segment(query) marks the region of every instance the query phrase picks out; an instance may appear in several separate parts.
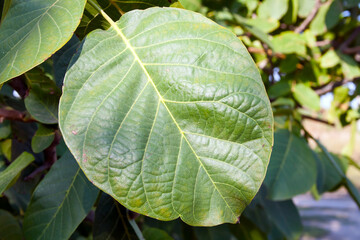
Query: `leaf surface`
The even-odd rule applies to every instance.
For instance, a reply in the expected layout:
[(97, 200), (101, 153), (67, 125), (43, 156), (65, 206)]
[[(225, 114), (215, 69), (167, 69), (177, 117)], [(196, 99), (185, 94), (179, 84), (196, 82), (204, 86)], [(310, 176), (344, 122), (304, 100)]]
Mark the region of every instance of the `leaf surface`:
[(68, 239), (91, 209), (98, 195), (98, 191), (86, 178), (76, 163), (70, 152), (67, 152), (54, 164), (49, 172), (36, 188), (34, 192), (30, 203), (27, 209), (24, 220), (24, 233), (26, 239), (48, 239), (57, 240)]
[(31, 146), (34, 153), (39, 153), (46, 149), (46, 148), (50, 146), (53, 141), (55, 137), (55, 133), (54, 129), (48, 128), (47, 127), (43, 125), (39, 125), (39, 127), (36, 132), (34, 136), (31, 141)]
[(1, 194), (6, 190), (9, 185), (16, 177), (19, 173), (33, 161), (34, 161), (34, 158), (30, 153), (24, 152), (15, 160), (3, 171), (0, 174), (0, 194)]
[(241, 42), (229, 31), (200, 15), (186, 10), (171, 8), (153, 8), (143, 11), (133, 11), (126, 14), (116, 23), (110, 21), (113, 27), (106, 31), (99, 30), (91, 33), (84, 42), (81, 53), (74, 57), (74, 63), (67, 73), (64, 84), (64, 93), (60, 102), (60, 126), (65, 140), (84, 172), (93, 183), (131, 210), (162, 220), (171, 220), (180, 217), (187, 223), (193, 225), (215, 225), (225, 222), (236, 222), (237, 218), (256, 193), (264, 177), (272, 144), (272, 113), (261, 78), (250, 56)]
[(10, 213), (2, 209), (0, 209), (0, 239), (3, 240), (23, 240), (22, 231), (18, 222)]
[(5, 18), (0, 27), (0, 84), (25, 72), (44, 61), (65, 44), (70, 39), (80, 20), (85, 4), (86, 0), (76, 0), (72, 1), (64, 0), (13, 0), (10, 8)]
[(316, 179), (316, 164), (311, 151), (305, 140), (286, 130), (282, 129), (275, 133), (275, 142), (274, 147), (265, 181), (265, 183), (268, 188), (268, 194), (270, 199), (277, 200), (282, 200), (289, 199), (294, 196), (308, 191), (313, 185)]

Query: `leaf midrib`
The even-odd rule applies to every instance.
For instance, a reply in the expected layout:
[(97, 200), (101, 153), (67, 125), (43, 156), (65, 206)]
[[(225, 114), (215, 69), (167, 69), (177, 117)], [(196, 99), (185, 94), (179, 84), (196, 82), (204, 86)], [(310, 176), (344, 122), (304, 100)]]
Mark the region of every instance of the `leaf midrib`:
[(181, 135), (185, 140), (198, 161), (201, 167), (202, 167), (212, 183), (214, 187), (217, 191), (235, 218), (237, 218), (236, 214), (234, 212), (219, 190), (202, 162), (199, 157), (196, 153), (186, 136), (184, 132), (179, 125), (166, 104), (164, 99), (158, 90), (155, 84), (147, 70), (137, 54), (134, 48), (130, 43), (119, 27), (116, 24), (103, 10), (98, 7), (99, 8), (97, 8), (105, 19), (107, 21), (108, 21), (113, 28), (120, 37), (125, 44), (128, 49), (129, 49), (140, 66), (145, 74), (148, 80), (152, 85), (164, 107), (165, 107), (169, 114), (179, 131)]

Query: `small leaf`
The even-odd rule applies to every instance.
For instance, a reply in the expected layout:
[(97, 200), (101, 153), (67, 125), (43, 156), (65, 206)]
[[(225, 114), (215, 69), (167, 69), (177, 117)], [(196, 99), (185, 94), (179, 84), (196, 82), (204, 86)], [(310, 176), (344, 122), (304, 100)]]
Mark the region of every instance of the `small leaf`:
[(275, 51), (281, 53), (288, 54), (295, 53), (299, 55), (306, 55), (306, 42), (302, 35), (295, 33), (291, 31), (285, 31), (280, 34), (273, 37), (272, 42)]
[(46, 148), (50, 146), (53, 141), (55, 137), (55, 134), (54, 130), (45, 126), (40, 124), (39, 127), (31, 141), (31, 146), (34, 152), (35, 153), (39, 153), (46, 149)]
[(23, 240), (22, 231), (18, 222), (10, 213), (2, 209), (0, 209), (0, 239), (3, 240)]
[(34, 161), (34, 157), (30, 153), (24, 152), (15, 160), (3, 171), (0, 174), (0, 194), (1, 194), (7, 189), (9, 185), (18, 175), (21, 171), (25, 168), (33, 161)]
[(317, 14), (314, 19), (310, 24), (310, 30), (316, 35), (320, 35), (324, 33), (332, 28), (338, 23), (340, 19), (340, 15), (342, 11), (342, 6), (339, 0), (332, 0), (324, 3), (320, 8)]
[(25, 74), (31, 88), (29, 95), (25, 99), (25, 104), (26, 108), (31, 115), (37, 120), (42, 123), (49, 124), (53, 124), (57, 123), (58, 119), (58, 104), (61, 93), (60, 89), (56, 86), (55, 82), (48, 78), (43, 73), (40, 69), (37, 68), (30, 71)]
[(259, 30), (264, 32), (265, 33), (269, 33), (275, 30), (280, 26), (280, 22), (278, 20), (261, 18), (251, 18), (247, 19), (246, 23), (253, 26), (256, 26)]
[(19, 0), (13, 0), (10, 8), (4, 20), (1, 24), (0, 29), (0, 84), (23, 73), (43, 62), (59, 49), (70, 39), (80, 20), (85, 4), (85, 0), (64, 1), (54, 0), (29, 0), (25, 1)]
[(11, 133), (11, 130), (10, 121), (5, 119), (1, 124), (0, 122), (0, 140), (7, 138)]
[(323, 55), (322, 56), (320, 60), (320, 66), (323, 68), (331, 68), (335, 66), (340, 63), (340, 59), (336, 52), (332, 49), (330, 49)]
[(298, 17), (305, 18), (310, 14), (314, 7), (316, 2), (316, 0), (300, 0), (299, 3)]
[(53, 165), (49, 172), (36, 188), (33, 194), (32, 198), (25, 215), (23, 228), (26, 239), (32, 239), (57, 240), (68, 239), (85, 217), (91, 209), (98, 195), (98, 191), (86, 178), (69, 151), (66, 154)]
[(6, 158), (7, 159), (10, 161), (12, 160), (12, 155), (11, 151), (12, 145), (12, 139), (7, 139), (5, 140), (0, 142), (0, 147), (1, 151)]
[(98, 205), (95, 212), (95, 220), (93, 228), (93, 240), (100, 240), (104, 239), (113, 240), (122, 239), (127, 240), (138, 239), (132, 228), (129, 223), (127, 218), (126, 209), (122, 206), (117, 203), (112, 197), (104, 193), (103, 193), (101, 197)]
[(320, 109), (320, 99), (316, 92), (311, 88), (304, 84), (300, 83), (298, 84), (296, 84), (293, 90), (293, 94), (295, 99), (303, 106), (307, 107), (315, 111), (319, 111)]
[(275, 132), (275, 142), (273, 151), (265, 180), (265, 183), (268, 188), (268, 194), (270, 199), (277, 200), (282, 200), (289, 199), (296, 195), (303, 193), (309, 190), (315, 182), (316, 178), (316, 163), (314, 159), (310, 148), (305, 140), (288, 131), (288, 130), (283, 129)]
[(277, 98), (283, 96), (285, 96), (291, 93), (291, 83), (288, 81), (281, 81), (276, 83), (269, 88), (268, 93), (270, 98)]
[(257, 12), (259, 17), (264, 18), (270, 18), (274, 19), (279, 20), (285, 15), (288, 9), (288, 5), (289, 0), (264, 0), (260, 5)]
[(193, 11), (198, 11), (200, 9), (202, 2), (202, 0), (179, 0), (179, 1), (185, 9), (187, 9)]
[(345, 78), (349, 79), (353, 79), (357, 77), (360, 77), (360, 69), (359, 65), (351, 56), (343, 54), (338, 51), (337, 54), (340, 58), (341, 65), (343, 73)]
[(262, 182), (271, 150), (273, 122), (271, 108), (259, 73), (247, 50), (234, 34), (201, 15), (190, 11), (174, 8), (152, 8), (142, 11), (132, 11), (123, 15), (116, 24), (104, 14), (112, 26), (108, 31), (94, 30), (85, 40), (81, 50), (74, 58), (74, 63), (66, 74), (63, 93), (60, 103), (60, 127), (66, 143), (89, 179), (97, 186), (117, 200), (128, 209), (161, 220), (172, 220), (180, 217), (188, 224), (209, 226), (229, 222), (233, 223), (255, 195)]

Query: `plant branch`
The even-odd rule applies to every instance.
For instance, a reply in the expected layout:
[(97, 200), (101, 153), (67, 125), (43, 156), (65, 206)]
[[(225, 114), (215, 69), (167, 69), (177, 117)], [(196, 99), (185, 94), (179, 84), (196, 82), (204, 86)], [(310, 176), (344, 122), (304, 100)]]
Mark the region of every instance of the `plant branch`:
[(36, 121), (36, 120), (30, 117), (25, 113), (27, 112), (21, 112), (13, 109), (1, 108), (0, 109), (0, 119), (5, 119), (18, 121), (25, 122), (32, 122)]
[(356, 78), (352, 79), (344, 79), (341, 81), (333, 81), (328, 84), (324, 86), (322, 86), (317, 89), (315, 89), (315, 92), (319, 95), (323, 95), (327, 93), (331, 92), (337, 87), (347, 84), (347, 83), (356, 81), (360, 80), (360, 78)]
[(348, 49), (349, 44), (353, 42), (360, 33), (360, 27), (357, 27), (345, 41), (339, 46), (339, 50), (343, 52), (347, 50), (345, 49)]
[(299, 33), (305, 30), (306, 28), (315, 17), (321, 5), (322, 5), (321, 0), (316, 0), (315, 6), (314, 7), (310, 13), (305, 20), (301, 23), (299, 27), (297, 27), (294, 31), (295, 33)]
[(322, 119), (313, 117), (306, 115), (302, 115), (303, 120), (304, 119), (307, 119), (318, 122), (326, 124), (331, 126), (335, 126), (335, 124), (334, 124)]
[(126, 13), (116, 4), (117, 3), (112, 0), (109, 0), (111, 4), (112, 5), (119, 11), (121, 15), (124, 15)]

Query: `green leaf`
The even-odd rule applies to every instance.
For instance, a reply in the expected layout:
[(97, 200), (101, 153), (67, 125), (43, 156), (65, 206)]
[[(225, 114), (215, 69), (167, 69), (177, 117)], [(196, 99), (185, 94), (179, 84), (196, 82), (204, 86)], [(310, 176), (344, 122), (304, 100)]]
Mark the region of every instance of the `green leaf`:
[(320, 35), (324, 33), (332, 28), (338, 23), (340, 19), (340, 15), (342, 11), (342, 7), (340, 1), (338, 0), (330, 0), (323, 4), (320, 8), (317, 14), (314, 19), (310, 24), (310, 30), (316, 35)]
[(289, 73), (294, 72), (297, 68), (297, 64), (299, 63), (299, 59), (298, 59), (297, 55), (293, 54), (289, 55), (286, 55), (286, 58), (282, 61), (280, 63), (280, 72), (285, 73)]
[(46, 148), (50, 146), (53, 141), (55, 137), (55, 133), (54, 129), (52, 129), (40, 124), (39, 127), (31, 141), (31, 146), (34, 153), (39, 153), (46, 149)]
[(20, 0), (13, 0), (10, 8), (5, 18), (0, 27), (0, 84), (23, 73), (43, 62), (64, 45), (71, 37), (80, 21), (86, 1), (84, 0), (65, 1), (61, 0), (30, 0), (26, 1)]
[(337, 54), (340, 58), (340, 61), (343, 73), (345, 78), (349, 79), (353, 79), (357, 77), (360, 77), (360, 69), (359, 65), (351, 56), (343, 54), (338, 51)]
[(360, 195), (359, 191), (354, 185), (347, 177), (345, 180), (345, 186), (350, 195), (353, 199), (359, 208), (360, 208)]
[(265, 234), (254, 224), (249, 220), (245, 218), (241, 218), (240, 223), (240, 224), (233, 225), (235, 224), (229, 225), (229, 226), (231, 233), (239, 240), (266, 240), (267, 238)]
[[(317, 160), (317, 172), (318, 170), (317, 179), (317, 189), (320, 194), (333, 190), (342, 182), (342, 175), (340, 175), (331, 163), (327, 158), (327, 156), (322, 152), (314, 152), (315, 159)], [(341, 168), (344, 173), (347, 167), (347, 163), (342, 159), (341, 159), (333, 154), (331, 154), (334, 159)]]
[(23, 240), (22, 231), (18, 222), (10, 213), (2, 209), (0, 209), (0, 239), (3, 240)]
[(67, 69), (70, 63), (71, 58), (73, 57), (76, 52), (76, 51), (80, 44), (80, 42), (76, 35), (73, 35), (69, 42), (68, 42), (58, 51), (52, 56), (53, 62), (54, 74), (56, 85), (60, 88), (63, 84), (64, 77)]
[[(98, 187), (113, 197), (130, 210), (162, 220), (171, 220), (180, 217), (190, 225), (215, 225), (225, 222), (236, 222), (237, 218), (254, 196), (261, 184), (271, 150), (272, 140), (272, 113), (262, 81), (254, 63), (243, 45), (235, 35), (199, 14), (176, 8), (152, 8), (144, 11), (133, 11), (126, 14), (116, 23), (109, 20), (113, 27), (106, 31), (93, 31), (86, 39), (74, 63), (67, 73), (64, 84), (64, 93), (60, 102), (60, 126), (66, 143), (89, 179)], [(126, 27), (130, 23), (138, 28)]]
[(306, 42), (303, 36), (299, 34), (295, 33), (291, 31), (285, 31), (280, 34), (273, 37), (272, 42), (275, 51), (281, 53), (288, 54), (295, 53), (299, 55), (306, 55)]
[(301, 83), (297, 84), (296, 84), (293, 90), (293, 94), (295, 99), (303, 106), (307, 107), (315, 111), (319, 111), (320, 109), (320, 98), (314, 90), (306, 85)]
[(259, 7), (257, 12), (259, 17), (264, 18), (270, 18), (274, 19), (279, 20), (285, 15), (288, 9), (289, 4), (289, 0), (264, 0)]
[(276, 200), (282, 200), (289, 199), (296, 195), (303, 193), (309, 190), (315, 182), (316, 178), (316, 163), (313, 157), (312, 152), (305, 140), (288, 131), (288, 130), (283, 129), (275, 132), (275, 142), (274, 147), (265, 181), (265, 183), (268, 188), (268, 194), (271, 199)]
[(11, 133), (11, 130), (10, 121), (5, 119), (1, 124), (0, 122), (0, 140), (7, 138)]
[(179, 0), (179, 1), (185, 9), (187, 9), (193, 11), (198, 11), (200, 9), (202, 2), (202, 0)]
[(98, 191), (86, 178), (69, 151), (53, 165), (49, 172), (36, 188), (34, 192), (30, 203), (25, 214), (24, 222), (23, 226), (26, 239), (48, 239), (57, 240), (68, 239), (85, 217), (91, 209), (98, 195)]
[(300, 216), (298, 211), (292, 200), (282, 201), (270, 201), (265, 199), (263, 202), (265, 210), (271, 220), (274, 224), (281, 232), (281, 233), (285, 235), (287, 239), (299, 239), (302, 233), (303, 229)]
[(12, 139), (7, 139), (5, 140), (0, 142), (0, 148), (2, 153), (6, 158), (7, 159), (10, 161), (11, 161), (12, 157), (11, 158), (12, 152), (11, 154), (12, 143)]
[(163, 230), (155, 228), (145, 228), (143, 232), (144, 238), (147, 240), (173, 240), (173, 238), (171, 237)]
[(237, 14), (234, 14), (234, 20), (240, 25), (252, 34), (261, 41), (268, 45), (269, 48), (274, 49), (273, 45), (270, 39), (269, 38), (268, 34), (261, 30), (256, 26), (251, 24), (251, 20), (249, 24), (248, 19), (244, 18)]
[(25, 104), (26, 108), (31, 115), (38, 121), (42, 123), (48, 124), (52, 124), (57, 123), (58, 119), (58, 104), (61, 93), (60, 89), (56, 86), (55, 82), (50, 79), (39, 69), (35, 68), (26, 73), (25, 75), (29, 83), (31, 89), (29, 95), (25, 99)]
[(0, 194), (2, 194), (8, 187), (11, 182), (17, 177), (19, 173), (33, 161), (34, 161), (34, 158), (30, 153), (24, 152), (8, 166), (5, 170), (0, 173)]
[(320, 66), (323, 68), (331, 68), (335, 66), (340, 63), (340, 59), (336, 52), (332, 49), (329, 49), (325, 54), (321, 56), (320, 62)]
[(281, 81), (273, 85), (269, 88), (268, 93), (270, 98), (277, 98), (283, 96), (285, 96), (291, 93), (291, 82), (287, 81)]
[(269, 33), (275, 30), (280, 26), (280, 22), (278, 20), (261, 18), (250, 18), (248, 19), (247, 19), (246, 23), (252, 26), (256, 26), (257, 28), (265, 33)]
[(316, 2), (316, 0), (300, 0), (299, 3), (298, 17), (305, 18), (310, 14), (314, 7)]
[(101, 240), (106, 239), (110, 240), (123, 239), (125, 240), (138, 239), (128, 221), (126, 213), (126, 209), (118, 204), (112, 197), (108, 195), (103, 193), (101, 197), (95, 212), (95, 219), (93, 229), (93, 240)]
[[(297, 17), (299, 9), (299, 0), (289, 0), (289, 8), (285, 16), (284, 17), (284, 22), (287, 24), (292, 24), (296, 23), (297, 19)], [(300, 0), (302, 1), (304, 0)]]

